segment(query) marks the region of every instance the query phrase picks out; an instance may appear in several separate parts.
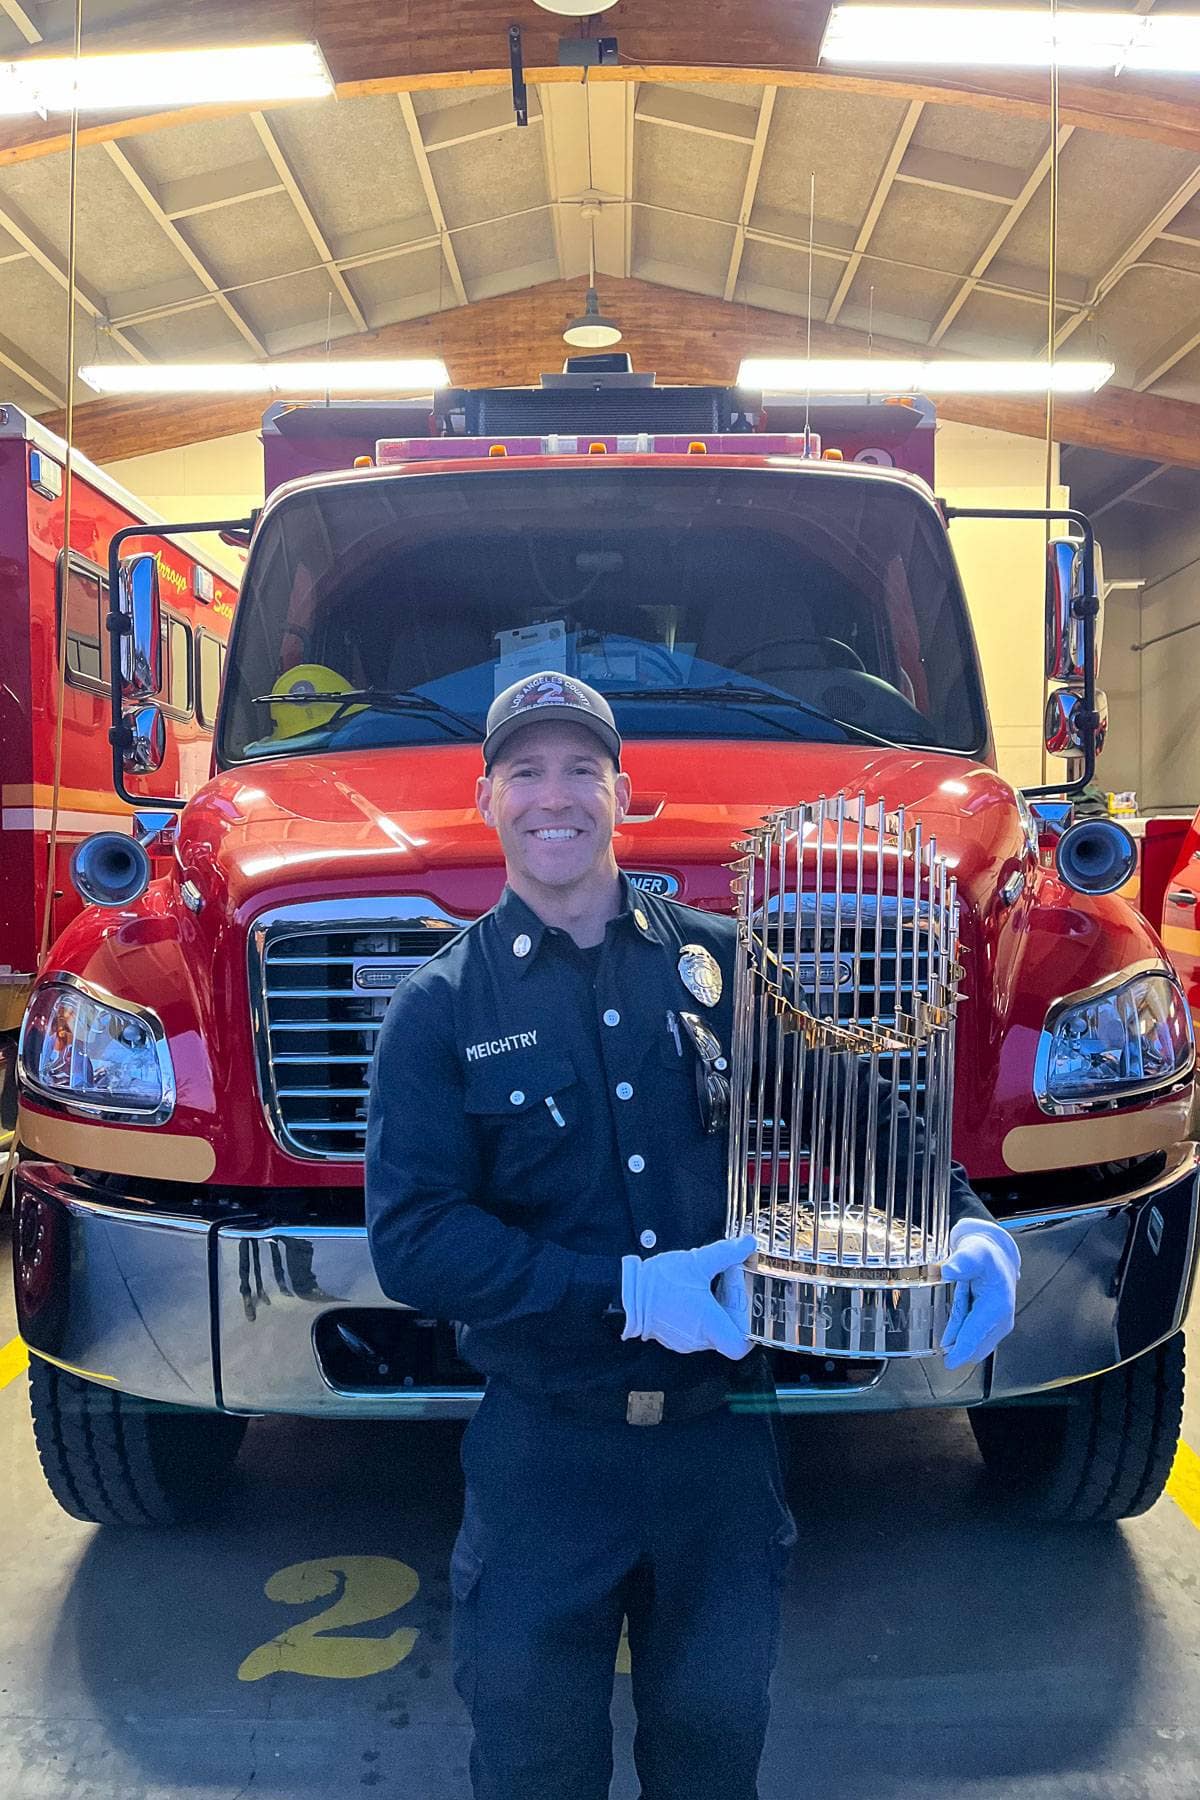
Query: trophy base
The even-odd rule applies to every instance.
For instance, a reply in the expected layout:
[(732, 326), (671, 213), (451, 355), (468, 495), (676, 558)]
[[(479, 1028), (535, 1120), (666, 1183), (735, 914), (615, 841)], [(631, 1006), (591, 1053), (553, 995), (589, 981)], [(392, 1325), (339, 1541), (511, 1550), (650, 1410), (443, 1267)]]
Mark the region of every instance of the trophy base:
[(753, 1270), (749, 1273), (750, 1335), (753, 1341), (767, 1347), (848, 1358), (913, 1358), (937, 1353), (952, 1308), (952, 1284), (944, 1282), (895, 1285), (865, 1282), (858, 1284), (793, 1275), (781, 1276)]

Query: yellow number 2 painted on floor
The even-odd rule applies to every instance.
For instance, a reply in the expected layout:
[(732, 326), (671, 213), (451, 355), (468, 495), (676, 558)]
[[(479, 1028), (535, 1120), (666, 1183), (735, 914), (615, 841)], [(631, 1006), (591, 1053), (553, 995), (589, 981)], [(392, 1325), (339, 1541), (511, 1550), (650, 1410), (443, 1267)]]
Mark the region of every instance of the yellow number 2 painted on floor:
[(390, 1670), (410, 1654), (418, 1635), (417, 1629), (401, 1628), (384, 1637), (327, 1634), (381, 1619), (411, 1603), (421, 1584), (414, 1570), (396, 1559), (379, 1556), (348, 1556), (299, 1562), (279, 1570), (266, 1582), (264, 1591), (270, 1600), (287, 1605), (307, 1605), (341, 1590), (331, 1607), (293, 1626), (249, 1653), (238, 1669), (238, 1680), (249, 1682), (283, 1672), (321, 1678), (356, 1679)]

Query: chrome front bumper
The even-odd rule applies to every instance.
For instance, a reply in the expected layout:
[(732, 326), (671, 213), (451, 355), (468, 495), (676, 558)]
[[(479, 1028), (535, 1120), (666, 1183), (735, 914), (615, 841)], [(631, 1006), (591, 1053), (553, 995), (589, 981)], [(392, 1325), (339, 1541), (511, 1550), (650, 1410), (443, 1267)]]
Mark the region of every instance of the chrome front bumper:
[[(30, 1162), (18, 1172), (14, 1245), (18, 1322), (30, 1349), (82, 1375), (151, 1400), (236, 1412), (356, 1417), (464, 1417), (477, 1405), (481, 1388), (427, 1386), (360, 1390), (333, 1383), (318, 1352), (320, 1321), (333, 1311), (405, 1312), (382, 1294), (374, 1275), (362, 1226), (303, 1227), (211, 1222), (103, 1199), (54, 1164)], [(1171, 1335), (1183, 1322), (1194, 1282), (1200, 1205), (1200, 1146), (1179, 1145), (1158, 1177), (1119, 1200), (1084, 1209), (1019, 1216), (1006, 1222), (1021, 1246), (1023, 1264), (1016, 1328), (988, 1365), (949, 1375), (939, 1357), (891, 1362), (871, 1369), (859, 1383), (791, 1385), (786, 1352), (776, 1360), (781, 1399), (790, 1411), (883, 1411), (974, 1403), (1042, 1392), (1127, 1361)]]

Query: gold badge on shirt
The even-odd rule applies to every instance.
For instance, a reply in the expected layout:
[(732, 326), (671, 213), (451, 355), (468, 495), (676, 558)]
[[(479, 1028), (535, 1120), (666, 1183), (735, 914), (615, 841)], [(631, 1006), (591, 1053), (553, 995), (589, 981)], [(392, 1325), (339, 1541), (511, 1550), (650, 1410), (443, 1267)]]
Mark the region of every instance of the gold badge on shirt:
[(720, 1000), (723, 989), (723, 980), (719, 964), (714, 957), (705, 947), (695, 944), (685, 944), (681, 949), (677, 964), (680, 977), (690, 994), (707, 1006), (715, 1006)]

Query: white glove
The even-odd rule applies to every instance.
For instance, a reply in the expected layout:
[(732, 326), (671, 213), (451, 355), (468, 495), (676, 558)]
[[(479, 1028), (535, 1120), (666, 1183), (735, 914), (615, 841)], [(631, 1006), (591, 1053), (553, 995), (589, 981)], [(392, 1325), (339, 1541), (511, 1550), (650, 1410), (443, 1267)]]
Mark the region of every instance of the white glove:
[[(681, 1354), (714, 1349), (732, 1360), (740, 1360), (752, 1348), (746, 1330), (748, 1307), (740, 1266), (757, 1248), (757, 1239), (750, 1233), (737, 1240), (722, 1239), (696, 1249), (661, 1253), (644, 1260), (634, 1255), (622, 1258), (622, 1303), (627, 1317), (622, 1339), (654, 1340)], [(741, 1283), (745, 1322), (723, 1298), (714, 1296), (711, 1283), (719, 1275)], [(736, 1306), (736, 1287), (729, 1290)]]
[(951, 1256), (943, 1265), (943, 1278), (957, 1282), (950, 1318), (941, 1342), (947, 1370), (985, 1360), (1012, 1329), (1015, 1321), (1015, 1297), (1021, 1262), (1018, 1244), (1002, 1227), (987, 1221), (966, 1218), (953, 1227), (950, 1237)]

